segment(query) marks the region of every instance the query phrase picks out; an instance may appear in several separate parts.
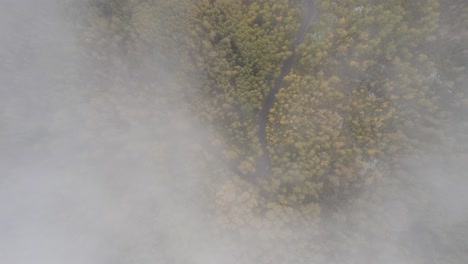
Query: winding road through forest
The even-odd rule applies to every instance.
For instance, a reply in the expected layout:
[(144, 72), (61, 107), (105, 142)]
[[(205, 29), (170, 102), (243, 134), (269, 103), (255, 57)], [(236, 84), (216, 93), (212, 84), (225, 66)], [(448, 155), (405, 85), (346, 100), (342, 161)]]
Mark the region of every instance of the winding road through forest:
[(201, 137), (199, 142), (204, 148), (221, 162), (233, 173), (242, 177), (251, 182), (260, 177), (266, 177), (267, 175), (271, 175), (271, 165), (270, 154), (267, 147), (268, 143), (267, 144), (266, 126), (267, 128), (269, 114), (275, 102), (276, 96), (283, 84), (283, 80), (290, 72), (297, 57), (296, 52), (297, 46), (302, 43), (306, 34), (308, 29), (317, 16), (315, 5), (313, 0), (305, 0), (304, 7), (303, 17), (298, 31), (297, 31), (289, 49), (291, 55), (282, 63), (280, 73), (274, 82), (268, 94), (264, 97), (257, 121), (257, 134), (262, 152), (261, 156), (256, 159), (254, 172), (248, 173), (243, 173), (239, 168), (239, 163), (235, 162), (235, 161), (224, 158), (223, 150), (218, 146), (214, 146), (208, 137)]
[(259, 115), (258, 122), (258, 131), (257, 133), (263, 154), (262, 155), (257, 162), (255, 176), (260, 175), (268, 175), (271, 171), (271, 161), (269, 156), (269, 152), (267, 148), (267, 141), (266, 128), (270, 111), (274, 104), (276, 96), (282, 86), (284, 78), (288, 75), (292, 68), (293, 64), (296, 59), (296, 47), (302, 42), (309, 27), (317, 15), (315, 5), (313, 0), (306, 0), (303, 17), (300, 27), (290, 47), (291, 54), (283, 63), (279, 76), (275, 79), (274, 84), (270, 91), (264, 99)]

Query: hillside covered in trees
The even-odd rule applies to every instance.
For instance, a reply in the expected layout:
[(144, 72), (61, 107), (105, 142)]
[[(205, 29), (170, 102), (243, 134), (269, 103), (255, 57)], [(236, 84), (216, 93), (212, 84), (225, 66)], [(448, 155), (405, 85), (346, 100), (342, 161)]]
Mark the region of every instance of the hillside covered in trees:
[[(455, 221), (444, 219), (444, 206), (438, 207), (439, 193), (431, 185), (433, 181), (466, 182), (468, 154), (468, 28), (468, 4), (458, 0), (344, 0), (340, 1), (322, 0), (89, 0), (85, 1), (65, 1), (63, 8), (72, 29), (77, 31), (84, 65), (82, 73), (96, 89), (87, 96), (104, 98), (113, 107), (102, 111), (116, 111), (119, 121), (142, 119), (162, 128), (156, 132), (162, 140), (169, 135), (177, 135), (177, 142), (160, 140), (155, 146), (154, 162), (169, 164), (168, 177), (184, 181), (184, 174), (200, 174), (197, 183), (200, 201), (215, 236), (238, 241), (238, 247), (229, 254), (243, 263), (291, 263), (385, 263), (374, 256), (397, 256), (414, 263), (461, 263), (468, 258), (468, 235), (467, 216)], [(156, 109), (166, 106), (171, 111), (138, 112), (139, 103), (154, 104)], [(133, 111), (120, 111), (121, 104), (134, 104)], [(399, 226), (404, 217), (410, 218), (403, 229)], [(100, 122), (116, 122), (104, 119)]]

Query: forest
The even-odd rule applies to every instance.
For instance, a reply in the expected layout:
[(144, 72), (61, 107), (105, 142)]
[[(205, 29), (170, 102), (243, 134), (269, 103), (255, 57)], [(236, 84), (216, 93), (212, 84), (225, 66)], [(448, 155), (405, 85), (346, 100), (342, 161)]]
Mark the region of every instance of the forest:
[[(185, 171), (198, 170), (204, 174), (201, 180), (203, 202), (220, 232), (250, 243), (261, 243), (263, 247), (253, 250), (248, 246), (238, 251), (239, 256), (247, 255), (258, 263), (312, 263), (318, 252), (329, 261), (344, 261), (358, 249), (370, 259), (374, 250), (382, 250), (381, 245), (373, 245), (372, 240), (388, 238), (398, 252), (422, 263), (461, 263), (466, 256), (466, 235), (463, 246), (452, 244), (459, 229), (468, 232), (466, 224), (456, 227), (448, 225), (440, 230), (433, 230), (432, 194), (420, 184), (421, 170), (435, 161), (441, 164), (443, 177), (466, 177), (467, 143), (467, 44), (468, 6), (462, 1), (451, 0), (379, 1), (357, 0), (334, 1), (324, 0), (235, 0), (155, 1), (89, 0), (67, 5), (68, 12), (82, 12), (75, 17), (89, 61), (95, 68), (95, 77), (105, 90), (131, 86), (135, 94), (145, 87), (162, 103), (177, 105), (179, 114), (190, 113), (190, 119), (178, 120), (174, 113), (154, 113), (159, 122), (173, 122), (163, 133), (179, 133), (192, 158)], [(418, 215), (417, 228), (408, 228), (406, 235), (396, 235), (389, 220), (393, 217), (380, 209), (382, 200), (404, 201), (408, 209)], [(160, 90), (154, 88), (156, 83), (168, 88)], [(429, 251), (434, 255), (417, 255)], [(115, 76), (127, 76), (119, 81)], [(180, 167), (174, 174), (182, 173)]]
[[(165, 175), (162, 182), (170, 182), (164, 189), (174, 197), (183, 196), (187, 186), (194, 198), (192, 208), (201, 208), (203, 221), (210, 223), (204, 235), (215, 241), (230, 241), (229, 258), (241, 263), (464, 263), (468, 257), (468, 222), (466, 190), (468, 181), (468, 3), (458, 0), (172, 0), (67, 0), (60, 4), (68, 30), (76, 33), (76, 48), (81, 68), (69, 85), (97, 112), (87, 117), (94, 130), (109, 127), (137, 133), (140, 138), (148, 138), (144, 153), (135, 151), (131, 159), (143, 159), (153, 175)], [(169, 258), (158, 263), (193, 263), (188, 259)], [(106, 142), (111, 140), (116, 131), (93, 137)], [(84, 156), (88, 159), (100, 155), (90, 150)], [(128, 141), (130, 151), (139, 144)], [(126, 141), (123, 132), (118, 140)], [(122, 158), (123, 165), (131, 162)]]

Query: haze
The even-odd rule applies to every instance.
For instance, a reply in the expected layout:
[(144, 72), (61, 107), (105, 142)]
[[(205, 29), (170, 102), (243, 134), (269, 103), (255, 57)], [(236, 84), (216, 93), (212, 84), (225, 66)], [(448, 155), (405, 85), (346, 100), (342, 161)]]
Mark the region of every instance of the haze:
[[(215, 133), (193, 124), (196, 119), (184, 106), (182, 90), (185, 84), (166, 66), (153, 61), (148, 66), (164, 78), (141, 72), (146, 79), (137, 84), (132, 77), (132, 71), (124, 69), (107, 69), (111, 82), (100, 79), (99, 67), (85, 56), (78, 30), (72, 26), (62, 6), (52, 0), (36, 1), (19, 1), (5, 0), (0, 6), (0, 262), (13, 264), (98, 263), (201, 263), (259, 263), (252, 253), (239, 259), (239, 252), (274, 252), (283, 245), (266, 246), (256, 241), (245, 243), (230, 232), (220, 233), (213, 216), (213, 206), (208, 205), (204, 184), (206, 171), (198, 165), (191, 140), (197, 137), (209, 137)], [(466, 153), (442, 160), (437, 153), (426, 153), (417, 161), (408, 158), (407, 168), (418, 176), (411, 180), (432, 194), (420, 204), (420, 194), (411, 189), (389, 190), (375, 206), (360, 213), (372, 219), (368, 229), (378, 229), (381, 224), (392, 230), (393, 237), (372, 236), (370, 246), (362, 249), (363, 243), (356, 243), (356, 248), (344, 250), (334, 243), (325, 254), (315, 253), (303, 257), (310, 263), (424, 263), (428, 259), (438, 264), (440, 254), (431, 258), (434, 248), (453, 256), (451, 263), (461, 263), (468, 258), (468, 187)], [(338, 224), (330, 229), (343, 230), (343, 246), (359, 238), (361, 225), (342, 226)], [(296, 226), (291, 236), (299, 244), (315, 231), (315, 223), (310, 226)], [(269, 263), (307, 263), (296, 261), (308, 249), (299, 249), (286, 259), (272, 259)], [(448, 122), (445, 129), (447, 134), (460, 129), (460, 125)], [(466, 141), (460, 141), (461, 147), (466, 149)]]

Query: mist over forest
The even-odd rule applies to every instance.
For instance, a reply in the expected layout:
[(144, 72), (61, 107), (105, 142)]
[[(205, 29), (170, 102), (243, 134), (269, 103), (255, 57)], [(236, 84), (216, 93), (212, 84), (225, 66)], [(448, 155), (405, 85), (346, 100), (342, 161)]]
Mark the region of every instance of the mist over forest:
[(467, 263), (468, 247), (468, 4), (460, 0), (341, 0), (67, 0), (21, 1), (5, 0), (0, 5), (0, 262), (13, 264), (98, 263), (244, 263), (248, 264), (301, 263), (334, 264), (373, 263)]

